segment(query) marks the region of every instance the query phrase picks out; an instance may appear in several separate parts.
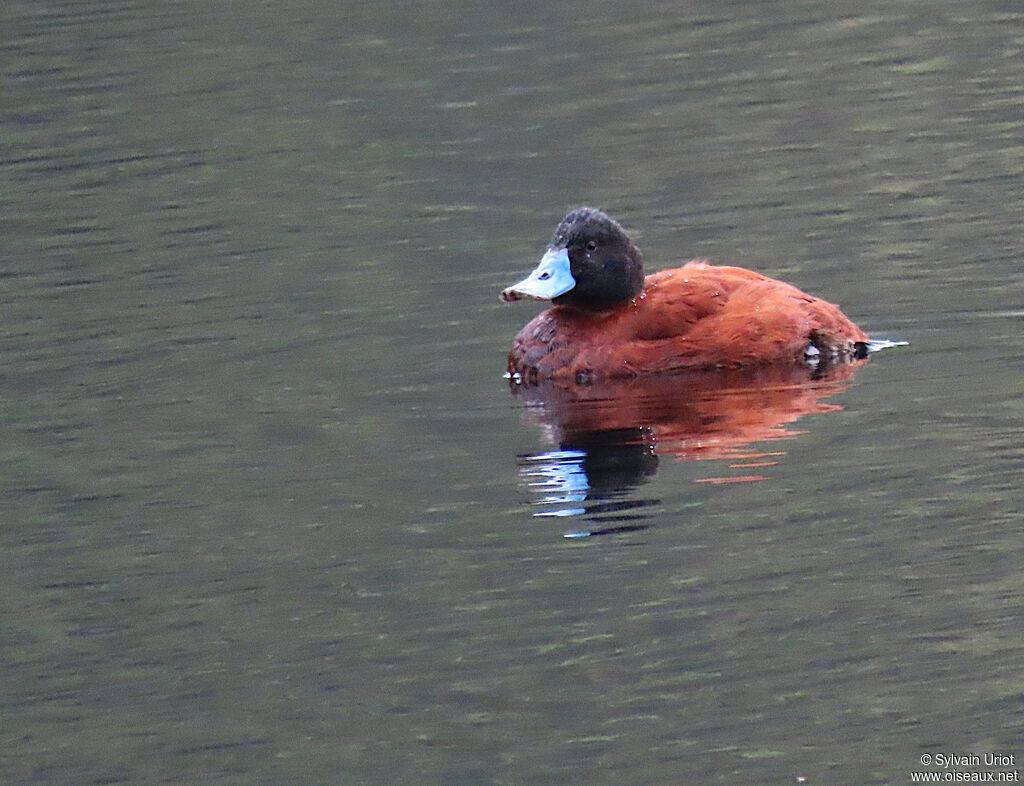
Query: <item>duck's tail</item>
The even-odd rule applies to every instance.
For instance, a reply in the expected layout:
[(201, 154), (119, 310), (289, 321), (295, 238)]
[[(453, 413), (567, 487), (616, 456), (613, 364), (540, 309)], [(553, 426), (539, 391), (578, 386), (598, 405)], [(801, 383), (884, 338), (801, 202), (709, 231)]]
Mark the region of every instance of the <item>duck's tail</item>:
[(909, 345), (909, 342), (900, 340), (878, 339), (871, 339), (864, 343), (864, 347), (867, 354), (894, 347)]

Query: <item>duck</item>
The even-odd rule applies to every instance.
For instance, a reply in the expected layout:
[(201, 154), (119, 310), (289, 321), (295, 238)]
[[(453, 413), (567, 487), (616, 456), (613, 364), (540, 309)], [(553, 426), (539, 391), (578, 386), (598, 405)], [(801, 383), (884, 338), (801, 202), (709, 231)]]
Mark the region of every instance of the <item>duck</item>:
[(553, 305), (526, 324), (514, 339), (507, 361), (507, 375), (517, 383), (536, 383), (547, 380), (572, 384), (680, 372), (747, 368), (775, 364), (810, 364), (821, 366), (865, 358), (869, 337), (835, 305), (806, 293), (792, 285), (745, 268), (693, 260), (679, 267), (645, 275), (640, 252), (620, 224), (600, 209), (581, 207), (569, 211), (558, 225), (537, 267), (525, 278), (500, 292), (500, 300), (509, 303), (523, 299), (549, 300)]

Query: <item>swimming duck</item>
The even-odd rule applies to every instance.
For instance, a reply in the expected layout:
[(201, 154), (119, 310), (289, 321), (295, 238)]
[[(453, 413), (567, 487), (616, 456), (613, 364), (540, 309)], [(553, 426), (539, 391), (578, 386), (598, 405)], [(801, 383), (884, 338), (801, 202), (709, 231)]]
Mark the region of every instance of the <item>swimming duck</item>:
[(529, 322), (515, 337), (508, 359), (508, 372), (516, 381), (550, 380), (586, 383), (601, 379), (708, 369), (738, 368), (777, 363), (831, 363), (865, 357), (869, 337), (833, 304), (807, 294), (794, 286), (741, 267), (712, 265), (700, 260), (644, 276), (640, 253), (618, 222), (599, 210), (583, 206), (571, 211), (561, 220), (538, 266), (528, 277), (500, 292), (505, 303), (527, 298), (552, 301), (553, 306)]

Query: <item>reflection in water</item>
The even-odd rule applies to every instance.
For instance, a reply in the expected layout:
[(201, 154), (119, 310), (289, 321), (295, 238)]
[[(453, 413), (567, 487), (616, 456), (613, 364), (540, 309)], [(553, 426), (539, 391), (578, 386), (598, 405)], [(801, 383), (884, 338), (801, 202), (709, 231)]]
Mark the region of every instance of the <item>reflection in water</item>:
[(656, 474), (660, 456), (673, 456), (678, 459), (727, 461), (723, 471), (696, 480), (705, 483), (730, 483), (766, 480), (765, 470), (785, 455), (785, 450), (754, 448), (751, 444), (794, 437), (801, 433), (789, 425), (804, 415), (842, 409), (822, 400), (844, 389), (860, 362), (824, 369), (805, 367), (764, 368), (740, 372), (713, 372), (611, 382), (587, 386), (527, 385), (512, 383), (513, 394), (526, 405), (524, 422), (541, 426), (546, 440), (558, 448), (520, 458), (520, 474), (535, 496), (536, 516), (583, 517), (596, 526), (567, 533), (568, 538), (641, 529), (646, 508), (660, 504), (658, 499), (636, 497), (634, 490)]

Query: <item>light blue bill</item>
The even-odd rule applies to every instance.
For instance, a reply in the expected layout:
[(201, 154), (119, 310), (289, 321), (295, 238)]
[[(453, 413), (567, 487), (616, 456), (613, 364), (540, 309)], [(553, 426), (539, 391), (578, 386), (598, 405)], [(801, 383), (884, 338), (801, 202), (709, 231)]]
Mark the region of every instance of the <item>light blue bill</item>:
[(551, 249), (546, 252), (535, 269), (528, 277), (506, 289), (502, 294), (504, 299), (512, 299), (508, 295), (546, 300), (551, 300), (571, 290), (577, 284), (570, 270), (570, 262), (567, 250), (563, 249)]

